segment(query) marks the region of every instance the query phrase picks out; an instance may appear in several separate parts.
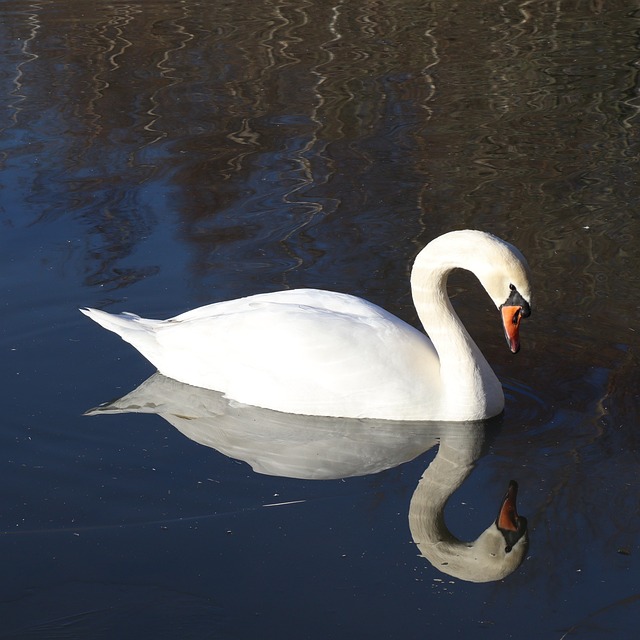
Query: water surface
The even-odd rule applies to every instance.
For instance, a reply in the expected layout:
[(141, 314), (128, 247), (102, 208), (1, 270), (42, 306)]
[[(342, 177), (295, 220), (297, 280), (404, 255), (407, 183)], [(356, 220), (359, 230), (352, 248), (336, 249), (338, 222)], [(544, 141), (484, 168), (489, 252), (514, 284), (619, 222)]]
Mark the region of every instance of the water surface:
[[(628, 638), (637, 625), (640, 516), (638, 501), (639, 274), (638, 15), (626, 2), (448, 2), (326, 3), (303, 1), (28, 2), (17, 0), (0, 4), (0, 245), (2, 386), (5, 414), (0, 431), (0, 523), (4, 578), (0, 586), (0, 637), (239, 638), (418, 638), (434, 636), (517, 638)], [(412, 494), (438, 450), (429, 432), (395, 439), (378, 467), (332, 480), (265, 474), (226, 442), (221, 451), (191, 439), (155, 414), (82, 415), (91, 407), (131, 392), (154, 372), (127, 344), (94, 326), (76, 311), (82, 305), (165, 318), (204, 303), (298, 286), (327, 288), (362, 295), (415, 324), (407, 277), (412, 259), (430, 238), (459, 227), (486, 229), (517, 245), (530, 261), (535, 281), (534, 311), (522, 328), (523, 350), (515, 357), (506, 350), (495, 310), (472, 277), (456, 274), (450, 286), (456, 308), (506, 387), (505, 415), (489, 427), (482, 454), (446, 509), (447, 524), (462, 539), (473, 539), (492, 521), (509, 479), (520, 482), (519, 509), (529, 520), (531, 546), (522, 567), (504, 580), (477, 585), (445, 575), (418, 555), (406, 520)]]

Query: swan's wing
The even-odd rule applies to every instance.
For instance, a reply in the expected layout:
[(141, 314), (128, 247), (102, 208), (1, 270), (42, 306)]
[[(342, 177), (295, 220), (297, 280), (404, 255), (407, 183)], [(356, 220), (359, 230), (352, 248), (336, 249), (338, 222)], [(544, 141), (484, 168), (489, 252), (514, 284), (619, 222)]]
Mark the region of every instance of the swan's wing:
[(432, 392), (437, 392), (438, 368), (437, 355), (425, 335), (375, 305), (354, 297), (309, 290), (300, 290), (278, 294), (268, 294), (212, 305), (182, 314), (154, 329), (159, 349), (150, 360), (167, 376), (195, 385), (222, 391), (229, 397), (244, 403), (295, 413), (352, 417), (398, 417), (423, 406), (429, 399), (429, 379), (433, 382)]
[(334, 312), (361, 317), (384, 317), (395, 319), (393, 315), (377, 305), (352, 295), (316, 289), (295, 289), (276, 292), (258, 294), (237, 299), (219, 302), (197, 308), (174, 317), (170, 321), (206, 320), (212, 317), (237, 313), (253, 312), (260, 307), (277, 304), (286, 305), (290, 308), (301, 306), (322, 311)]

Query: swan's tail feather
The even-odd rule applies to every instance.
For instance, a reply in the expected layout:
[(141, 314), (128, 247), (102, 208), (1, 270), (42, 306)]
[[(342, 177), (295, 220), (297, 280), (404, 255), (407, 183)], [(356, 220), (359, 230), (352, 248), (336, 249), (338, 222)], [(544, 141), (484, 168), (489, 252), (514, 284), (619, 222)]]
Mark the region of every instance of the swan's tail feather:
[(147, 319), (131, 313), (113, 314), (90, 308), (80, 308), (82, 313), (106, 329), (115, 333), (135, 347), (144, 356), (154, 364), (157, 343), (154, 329), (164, 321)]
[(153, 322), (131, 313), (126, 312), (121, 314), (112, 314), (92, 308), (81, 308), (79, 310), (104, 328), (123, 336), (123, 333), (130, 331), (143, 330), (148, 330)]

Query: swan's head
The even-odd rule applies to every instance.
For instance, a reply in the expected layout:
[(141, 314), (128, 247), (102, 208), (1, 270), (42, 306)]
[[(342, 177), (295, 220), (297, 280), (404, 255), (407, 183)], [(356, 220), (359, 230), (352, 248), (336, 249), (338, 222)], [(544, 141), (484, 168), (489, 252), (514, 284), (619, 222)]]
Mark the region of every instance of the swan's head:
[(480, 281), (501, 313), (505, 334), (510, 350), (515, 353), (519, 350), (519, 330), (521, 319), (531, 314), (531, 295), (530, 272), (526, 259), (515, 246), (491, 234), (475, 230), (460, 230), (445, 234), (433, 240), (418, 256), (414, 268), (416, 274), (421, 272), (434, 274), (438, 277), (445, 277), (451, 269), (460, 268), (473, 272)]
[(472, 269), (501, 313), (505, 336), (510, 349), (514, 354), (520, 349), (519, 330), (521, 319), (531, 314), (531, 295), (530, 272), (526, 259), (516, 247), (494, 236), (481, 232), (471, 232), (479, 235), (475, 237), (476, 249), (469, 248), (475, 254), (473, 258), (474, 265)]

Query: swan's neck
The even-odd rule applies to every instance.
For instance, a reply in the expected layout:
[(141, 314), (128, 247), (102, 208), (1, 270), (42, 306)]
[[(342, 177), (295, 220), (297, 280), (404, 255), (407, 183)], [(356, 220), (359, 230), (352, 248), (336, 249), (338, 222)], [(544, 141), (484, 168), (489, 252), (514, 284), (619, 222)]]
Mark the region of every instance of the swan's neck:
[[(424, 250), (418, 257), (412, 271), (411, 282), (413, 299), (420, 321), (438, 353), (440, 366), (441, 398), (443, 406), (447, 408), (447, 420), (474, 420), (493, 416), (501, 412), (505, 403), (501, 385), (488, 363), (453, 309), (447, 293), (447, 282), (449, 274), (453, 269), (465, 266)], [(457, 409), (459, 417), (451, 414), (452, 407)]]

